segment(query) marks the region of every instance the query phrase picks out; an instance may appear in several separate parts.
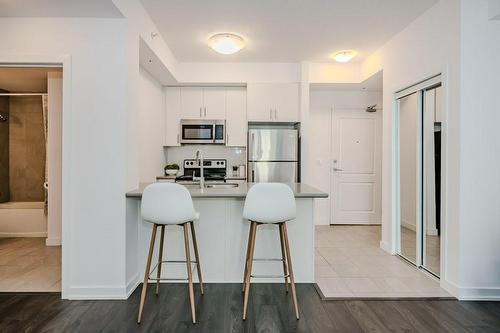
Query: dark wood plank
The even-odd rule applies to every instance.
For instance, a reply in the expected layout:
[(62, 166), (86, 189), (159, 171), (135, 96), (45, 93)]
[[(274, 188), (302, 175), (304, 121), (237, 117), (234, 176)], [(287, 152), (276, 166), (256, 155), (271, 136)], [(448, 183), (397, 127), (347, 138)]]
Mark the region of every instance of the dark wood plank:
[(201, 296), (197, 287), (195, 297), (198, 324), (192, 325), (186, 284), (161, 284), (159, 296), (154, 295), (154, 285), (149, 286), (142, 322), (139, 326), (136, 322), (141, 286), (125, 301), (73, 301), (61, 300), (59, 294), (0, 294), (0, 332), (231, 332), (411, 332), (500, 332), (500, 302), (462, 302), (451, 300), (383, 301), (363, 300), (348, 300), (322, 301), (312, 284), (297, 284), (300, 320), (295, 319), (291, 295), (286, 293), (283, 284), (252, 284), (247, 321), (242, 320), (243, 297), (240, 284), (206, 284), (205, 296)]

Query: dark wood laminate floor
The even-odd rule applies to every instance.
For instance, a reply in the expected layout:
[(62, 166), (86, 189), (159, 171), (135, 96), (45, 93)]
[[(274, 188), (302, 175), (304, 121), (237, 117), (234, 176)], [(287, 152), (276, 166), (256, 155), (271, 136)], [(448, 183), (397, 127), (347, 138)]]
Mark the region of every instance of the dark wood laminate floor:
[(125, 301), (73, 301), (61, 300), (59, 294), (0, 294), (0, 332), (225, 332), (500, 332), (500, 302), (460, 302), (452, 300), (365, 301), (359, 300), (331, 301), (321, 301), (313, 285), (309, 284), (297, 284), (301, 319), (297, 321), (293, 315), (291, 298), (285, 294), (283, 284), (253, 284), (247, 322), (242, 322), (242, 301), (241, 284), (208, 284), (203, 298), (196, 289), (196, 298), (198, 322), (195, 326), (191, 322), (186, 286), (182, 284), (162, 284), (159, 296), (155, 297), (151, 285), (145, 307), (142, 324), (136, 324), (140, 287)]

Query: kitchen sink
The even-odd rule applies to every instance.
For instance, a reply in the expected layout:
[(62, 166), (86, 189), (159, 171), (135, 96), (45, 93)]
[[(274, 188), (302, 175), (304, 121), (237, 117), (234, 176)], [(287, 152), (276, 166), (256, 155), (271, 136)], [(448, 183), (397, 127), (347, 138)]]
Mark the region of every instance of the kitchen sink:
[(238, 184), (236, 183), (219, 183), (215, 184), (205, 184), (205, 187), (208, 188), (233, 188), (238, 187)]

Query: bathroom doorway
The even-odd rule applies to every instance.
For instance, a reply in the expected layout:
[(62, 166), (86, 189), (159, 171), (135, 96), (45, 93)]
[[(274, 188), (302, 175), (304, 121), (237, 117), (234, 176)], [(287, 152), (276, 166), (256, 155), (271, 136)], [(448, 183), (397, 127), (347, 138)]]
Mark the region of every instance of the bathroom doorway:
[(61, 291), (61, 178), (62, 104), (62, 66), (42, 67), (30, 67), (0, 66), (0, 143), (0, 222), (0, 291), (30, 292), (53, 291)]

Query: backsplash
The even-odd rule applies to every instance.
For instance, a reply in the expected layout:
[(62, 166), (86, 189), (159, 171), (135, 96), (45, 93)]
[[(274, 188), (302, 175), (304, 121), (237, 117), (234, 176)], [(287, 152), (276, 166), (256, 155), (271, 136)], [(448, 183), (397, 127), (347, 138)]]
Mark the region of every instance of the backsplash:
[(168, 164), (177, 163), (181, 168), (180, 173), (183, 173), (182, 166), (183, 159), (190, 159), (195, 158), (195, 154), (198, 149), (202, 151), (204, 159), (210, 159), (221, 158), (227, 160), (227, 172), (230, 176), (232, 172), (232, 166), (237, 165), (246, 164), (246, 148), (240, 147), (228, 147), (221, 145), (186, 145), (178, 147), (164, 147), (165, 157)]

